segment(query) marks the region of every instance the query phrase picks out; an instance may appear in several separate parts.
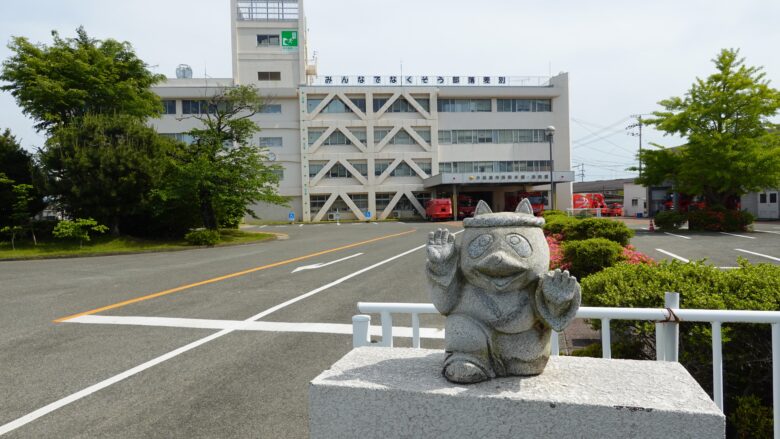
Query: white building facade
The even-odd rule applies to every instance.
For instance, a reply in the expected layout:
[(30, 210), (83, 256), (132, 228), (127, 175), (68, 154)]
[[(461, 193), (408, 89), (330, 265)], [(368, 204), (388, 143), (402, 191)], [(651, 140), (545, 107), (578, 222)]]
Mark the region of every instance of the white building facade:
[[(358, 218), (365, 220), (395, 217), (425, 217), (425, 202), (431, 198), (451, 197), (455, 203), (465, 195), (488, 202), (495, 211), (514, 208), (519, 194), (549, 191), (551, 177), (555, 184), (555, 208), (571, 208), (573, 174), (570, 167), (569, 98), (567, 73), (550, 78), (476, 75), (450, 76), (410, 76), (371, 74), (317, 76), (316, 67), (307, 57), (306, 25), (302, 0), (231, 0), (233, 79), (171, 79), (154, 88), (164, 101), (165, 114), (153, 123), (159, 132), (187, 140), (185, 133), (196, 126), (198, 112), (208, 111), (201, 102), (214, 92), (233, 85), (255, 85), (265, 100), (263, 111), (254, 117), (262, 130), (253, 141), (260, 147), (267, 148), (268, 159), (284, 167), (279, 193), (291, 198), (289, 206), (255, 205), (256, 213), (263, 219), (274, 220), (287, 219), (291, 211), (299, 221)], [(556, 127), (551, 140), (547, 126)], [(554, 202), (547, 196), (548, 209)]]

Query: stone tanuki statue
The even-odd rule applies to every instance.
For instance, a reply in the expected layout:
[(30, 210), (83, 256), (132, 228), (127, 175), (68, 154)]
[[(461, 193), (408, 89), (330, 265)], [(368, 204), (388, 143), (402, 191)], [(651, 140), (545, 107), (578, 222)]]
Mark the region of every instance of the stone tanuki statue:
[(480, 200), (473, 218), (464, 219), (464, 232), (460, 249), (449, 231), (440, 229), (430, 234), (427, 246), (427, 274), (432, 302), (440, 313), (446, 316), (444, 377), (455, 383), (475, 383), (499, 376), (539, 375), (549, 360), (551, 330), (562, 331), (573, 319), (580, 305), (581, 295), (578, 281), (566, 271), (549, 271), (549, 248), (543, 233), (544, 218), (534, 217), (529, 200), (523, 199), (514, 212), (493, 213), (487, 204)]

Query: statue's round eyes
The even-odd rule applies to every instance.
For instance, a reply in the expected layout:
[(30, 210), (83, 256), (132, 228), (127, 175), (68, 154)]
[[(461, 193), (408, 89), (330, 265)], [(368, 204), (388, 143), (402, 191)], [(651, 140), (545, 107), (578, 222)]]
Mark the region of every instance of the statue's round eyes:
[(506, 237), (506, 240), (509, 245), (516, 253), (522, 257), (527, 257), (531, 255), (532, 251), (531, 247), (528, 241), (523, 237), (517, 234), (511, 234)]
[(492, 242), (494, 238), (489, 234), (482, 234), (470, 242), (468, 249), (468, 253), (471, 258), (476, 258), (484, 254)]

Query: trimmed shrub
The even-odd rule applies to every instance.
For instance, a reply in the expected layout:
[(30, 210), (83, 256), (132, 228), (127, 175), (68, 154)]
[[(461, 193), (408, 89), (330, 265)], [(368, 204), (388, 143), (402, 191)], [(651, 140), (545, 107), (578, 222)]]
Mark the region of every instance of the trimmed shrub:
[(735, 398), (737, 406), (735, 410), (730, 414), (728, 420), (732, 425), (735, 432), (735, 437), (741, 439), (772, 439), (773, 435), (773, 411), (771, 406), (764, 405), (758, 397), (751, 395), (752, 396), (739, 397)]
[(688, 213), (689, 230), (721, 231), (728, 232), (743, 231), (747, 231), (747, 226), (753, 223), (754, 219), (753, 215), (746, 211), (728, 210), (724, 208), (713, 208), (708, 210), (692, 211)]
[(570, 272), (579, 278), (582, 278), (588, 275), (612, 266), (623, 260), (622, 254), (624, 250), (622, 246), (610, 240), (603, 238), (595, 238), (578, 241), (567, 241), (562, 244), (564, 264), (568, 264)]
[[(635, 265), (619, 264), (581, 280), (583, 302), (585, 306), (628, 307), (664, 307), (664, 291), (680, 292), (681, 308), (709, 309), (780, 310), (780, 266), (769, 264), (752, 265), (740, 257), (739, 262), (740, 269), (724, 270), (699, 262), (684, 264), (677, 261)], [(755, 424), (742, 425), (749, 420), (734, 411), (741, 405), (737, 398), (754, 395), (763, 406), (771, 404), (771, 356), (771, 325), (737, 324), (723, 324), (724, 386), (725, 405), (729, 421), (729, 437), (734, 437), (738, 430), (751, 437)], [(709, 324), (682, 322), (680, 326), (680, 362), (707, 392), (712, 391), (711, 328)], [(612, 324), (613, 352), (620, 352), (615, 358), (655, 359), (654, 322), (622, 321), (614, 320)]]
[(208, 246), (210, 247), (216, 245), (220, 240), (220, 235), (219, 231), (213, 230), (197, 230), (187, 233), (184, 238), (186, 242), (192, 245), (201, 246)]
[(671, 211), (666, 211), (658, 212), (653, 219), (655, 224), (659, 229), (664, 230), (678, 230), (687, 220), (687, 216), (679, 212), (670, 210)]
[(563, 215), (553, 215), (545, 218), (546, 222), (544, 228), (545, 233), (549, 235), (553, 234), (557, 234), (564, 235), (566, 229), (573, 227), (579, 220), (575, 218)]
[(560, 216), (567, 216), (566, 212), (558, 210), (544, 210), (541, 215), (543, 217), (547, 220), (551, 217)]
[(587, 218), (571, 223), (567, 224), (562, 232), (566, 240), (583, 240), (595, 238), (604, 238), (612, 241), (624, 246), (628, 245), (631, 238), (635, 233), (622, 222), (614, 220), (594, 218)]

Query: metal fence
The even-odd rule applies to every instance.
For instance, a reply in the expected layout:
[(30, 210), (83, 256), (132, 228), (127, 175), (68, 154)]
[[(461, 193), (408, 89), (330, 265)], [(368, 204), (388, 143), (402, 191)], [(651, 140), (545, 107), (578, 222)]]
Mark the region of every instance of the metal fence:
[[(719, 408), (723, 410), (723, 365), (721, 327), (723, 323), (771, 324), (774, 437), (780, 439), (780, 374), (780, 311), (705, 310), (701, 309), (679, 309), (679, 293), (665, 293), (665, 308), (628, 308), (582, 307), (578, 310), (576, 318), (597, 319), (601, 321), (602, 358), (611, 358), (611, 345), (610, 322), (616, 320), (655, 321), (656, 349), (656, 360), (661, 361), (678, 361), (679, 345), (679, 322), (711, 323), (712, 333), (713, 400)], [(439, 314), (432, 304), (410, 303), (378, 303), (358, 302), (358, 312), (379, 314), (381, 321), (381, 340), (373, 344), (370, 339), (371, 329), (371, 316), (363, 314), (353, 316), (353, 347), (374, 346), (393, 347), (393, 314), (410, 314), (412, 324), (411, 331), (412, 345), (415, 349), (420, 347), (421, 331), (419, 318), (420, 314)], [(558, 334), (553, 332), (552, 343), (552, 355), (559, 355)], [(434, 338), (443, 338), (443, 331), (431, 331), (429, 327), (421, 330)]]

